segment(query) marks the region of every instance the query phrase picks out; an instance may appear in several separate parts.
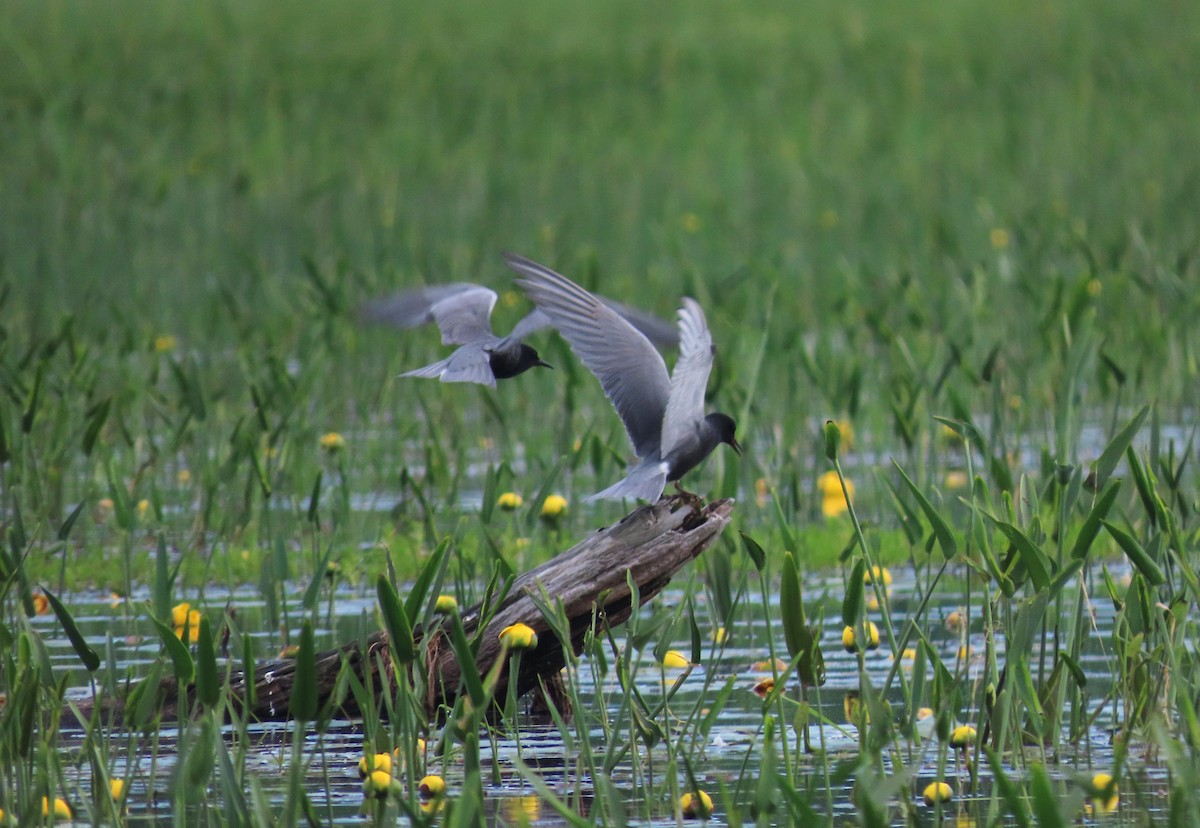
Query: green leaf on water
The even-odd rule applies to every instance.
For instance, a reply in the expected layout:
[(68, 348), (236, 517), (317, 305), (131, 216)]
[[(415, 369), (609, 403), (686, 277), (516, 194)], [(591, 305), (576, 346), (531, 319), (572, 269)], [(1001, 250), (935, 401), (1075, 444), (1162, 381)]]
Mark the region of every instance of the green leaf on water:
[(865, 579), (865, 559), (857, 558), (850, 574), (842, 607), (842, 615), (845, 626), (856, 627), (861, 619), (864, 600)]
[(1119, 487), (1119, 481), (1110, 481), (1097, 498), (1082, 526), (1071, 549), (1071, 557), (1076, 560), (1084, 560), (1092, 544), (1100, 530), (1102, 521), (1106, 516), (1116, 498)]
[(218, 704), (220, 692), (220, 676), (217, 666), (215, 644), (208, 617), (201, 617), (197, 646), (196, 665), (196, 695), (198, 702), (207, 709), (211, 709)]
[(1133, 439), (1150, 411), (1150, 406), (1146, 405), (1112, 438), (1095, 464), (1095, 488), (1098, 490), (1104, 487), (1121, 457), (1131, 445)]
[(307, 521), (315, 527), (318, 523), (318, 515), (323, 471), (318, 470), (311, 492), (309, 504), (307, 510)]
[(1001, 530), (1013, 545), (1026, 569), (1035, 587), (1039, 590), (1043, 590), (1049, 587), (1051, 582), (1051, 562), (1040, 547), (1016, 527), (989, 514), (988, 518)]
[(1062, 798), (1054, 789), (1053, 785), (1044, 765), (1035, 762), (1030, 769), (1030, 788), (1032, 796), (1033, 810), (1039, 828), (1062, 828), (1065, 824), (1059, 809)]
[(307, 722), (315, 720), (318, 708), (317, 676), (313, 627), (309, 620), (305, 620), (301, 630), (300, 642), (295, 665), (295, 681), (289, 703), (290, 712), (295, 719), (301, 722)]
[(90, 406), (85, 415), (86, 424), (82, 441), (82, 445), (85, 456), (90, 457), (94, 448), (97, 439), (109, 415), (113, 398), (109, 396)]
[[(1132, 535), (1107, 521), (1101, 521), (1104, 527), (1126, 554), (1130, 561), (1152, 585), (1158, 586), (1166, 582), (1165, 573), (1153, 558)], [(1161, 534), (1156, 534), (1155, 538), (1162, 538)]]
[(803, 631), (806, 626), (806, 620), (802, 600), (802, 588), (798, 569), (792, 551), (785, 551), (781, 575), (780, 598), (780, 614), (785, 640), (790, 656), (794, 658), (801, 653)]
[(176, 679), (181, 687), (189, 685), (195, 680), (195, 668), (194, 661), (188, 647), (173, 630), (156, 617), (152, 617), (152, 621), (172, 662)]
[(954, 537), (947, 524), (924, 494), (920, 491), (894, 459), (893, 464), (923, 510), (946, 559), (953, 558), (957, 553), (957, 546)]
[(97, 670), (100, 665), (100, 659), (98, 655), (87, 643), (71, 615), (55, 594), (43, 588), (44, 593), (64, 630), (73, 648), (86, 669), (90, 672)]
[(394, 587), (386, 575), (382, 574), (377, 578), (377, 596), (396, 662), (403, 664), (410, 664), (415, 660), (416, 655), (411, 624)]
[(407, 616), (410, 620), (419, 620), (421, 615), (429, 588), (433, 582), (440, 574), (443, 568), (443, 563), (453, 539), (447, 536), (440, 541), (432, 554), (422, 567), (405, 601), (404, 609)]
[(761, 572), (765, 566), (766, 558), (766, 554), (762, 547), (748, 535), (743, 532), (738, 532), (741, 538), (747, 553), (751, 558), (755, 566), (757, 571)]
[(67, 541), (71, 531), (88, 502), (87, 498), (83, 498), (59, 528), (57, 535), (58, 541)]

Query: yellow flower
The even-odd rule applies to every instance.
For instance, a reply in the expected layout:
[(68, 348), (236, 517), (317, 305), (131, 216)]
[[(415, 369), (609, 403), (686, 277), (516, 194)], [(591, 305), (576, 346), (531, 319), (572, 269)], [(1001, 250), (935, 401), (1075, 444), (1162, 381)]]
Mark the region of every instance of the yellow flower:
[(48, 613), (50, 608), (49, 600), (45, 594), (40, 592), (35, 592), (32, 597), (34, 609), (36, 615), (43, 615)]
[(197, 610), (191, 610), (186, 613), (185, 623), (176, 623), (175, 628), (175, 635), (186, 643), (196, 643), (199, 638), (199, 630), (201, 618), (201, 613)]
[(358, 764), (358, 772), (361, 779), (366, 779), (371, 773), (378, 772), (386, 773), (390, 776), (393, 763), (391, 754), (387, 753), (376, 753), (371, 757), (365, 756), (361, 758)]
[(974, 744), (977, 733), (975, 728), (969, 725), (960, 725), (952, 731), (950, 739), (950, 747), (958, 749), (965, 750)]
[(191, 471), (185, 468), (180, 470), (177, 474), (177, 483), (181, 486), (186, 486), (191, 481)]
[(281, 660), (296, 659), (300, 649), (298, 644), (291, 644), (281, 648), (276, 657)]
[[(1093, 799), (1093, 805), (1096, 812), (1104, 814), (1112, 813), (1118, 808), (1119, 802), (1118, 788), (1114, 783), (1111, 774), (1100, 772), (1093, 777), (1092, 783), (1099, 796)], [(1105, 794), (1111, 790), (1111, 794)]]
[(694, 793), (690, 792), (683, 794), (680, 800), (680, 809), (684, 817), (688, 819), (707, 819), (713, 812), (713, 802), (709, 794), (702, 790), (698, 790)]
[(892, 582), (892, 576), (889, 570), (885, 567), (874, 565), (869, 569), (865, 570), (863, 579), (865, 584), (871, 584), (874, 580), (879, 579), (884, 586), (891, 586)]
[(173, 335), (167, 334), (161, 334), (156, 337), (154, 341), (154, 348), (157, 353), (168, 353), (175, 350), (177, 343), (176, 339)]
[(331, 560), (326, 563), (325, 578), (329, 580), (335, 580), (341, 573), (340, 563), (335, 560)]
[(438, 596), (435, 605), (435, 612), (442, 614), (449, 614), (457, 610), (457, 601), (454, 596), (443, 594)]
[(853, 449), (855, 441), (854, 430), (851, 422), (846, 418), (833, 420), (840, 433), (840, 437), (841, 447), (848, 451)]
[(841, 483), (835, 471), (828, 471), (821, 475), (818, 481), (818, 489), (822, 496), (822, 514), (828, 518), (838, 516), (848, 510), (846, 495), (852, 498), (854, 494), (854, 484), (849, 480), (845, 480), (845, 493), (843, 493)]
[(942, 803), (949, 802), (953, 796), (953, 792), (949, 784), (943, 781), (931, 783), (924, 789), (923, 798), (926, 804), (931, 807), (938, 803)]
[(831, 208), (828, 208), (821, 212), (819, 219), (820, 226), (824, 229), (829, 230), (835, 228), (839, 223), (839, 216), (837, 211)]
[(1002, 228), (993, 228), (990, 232), (989, 237), (992, 247), (997, 250), (1004, 250), (1009, 246), (1010, 240), (1010, 236), (1008, 231)]
[(427, 775), (420, 780), (418, 787), (418, 792), (423, 799), (440, 799), (444, 797), (446, 793), (446, 783), (442, 777), (435, 775)]
[(42, 797), (42, 816), (45, 817), (52, 815), (55, 821), (60, 820), (70, 821), (73, 817), (71, 809), (66, 801), (61, 798), (55, 798), (52, 804), (47, 797)]
[(497, 506), (504, 511), (513, 511), (519, 508), (523, 505), (523, 498), (519, 494), (512, 492), (505, 492), (500, 495), (497, 501)]
[(329, 432), (322, 435), (319, 439), (319, 444), (322, 449), (331, 453), (339, 451), (345, 448), (346, 444), (345, 438), (339, 432)]
[(541, 512), (541, 517), (549, 521), (554, 521), (561, 517), (567, 510), (568, 502), (562, 495), (556, 494), (552, 494), (547, 496), (542, 505)]
[(719, 626), (712, 631), (711, 637), (714, 642), (719, 645), (726, 644), (729, 640), (729, 631), (723, 626)]
[(538, 637), (535, 631), (529, 626), (523, 623), (517, 623), (506, 627), (498, 635), (501, 644), (513, 649), (527, 649), (536, 647), (538, 643)]
[(968, 645), (963, 644), (959, 647), (956, 654), (957, 660), (961, 662), (969, 660), (973, 654), (973, 649)]
[(669, 669), (685, 669), (691, 665), (689, 658), (685, 656), (680, 652), (676, 650), (670, 650), (665, 653), (662, 662), (662, 667)]
[[(845, 650), (852, 653), (856, 651), (858, 643), (855, 628), (851, 626), (846, 626), (843, 631), (842, 638), (842, 643)], [(874, 622), (867, 622), (867, 630), (868, 640), (865, 648), (868, 650), (876, 650), (880, 645), (880, 637), (878, 629)]]
[(944, 485), (947, 490), (956, 490), (965, 489), (969, 483), (968, 478), (965, 472), (957, 470), (953, 470), (946, 473), (944, 480)]
[(125, 780), (118, 778), (112, 778), (109, 782), (110, 794), (113, 801), (116, 802), (120, 801), (125, 790)]
[(149, 511), (150, 505), (150, 500), (143, 498), (137, 503), (136, 510), (139, 519), (144, 519)]
[(1099, 279), (1093, 278), (1088, 281), (1086, 285), (1086, 291), (1089, 297), (1096, 298), (1102, 293), (1102, 284)]
[(684, 230), (689, 233), (697, 233), (701, 226), (701, 222), (699, 216), (691, 211), (683, 214), (681, 221)]
[(520, 302), (521, 298), (520, 294), (516, 290), (505, 290), (501, 295), (501, 299), (504, 307), (511, 308), (516, 306)]
[(364, 794), (382, 799), (387, 797), (390, 791), (392, 782), (392, 778), (389, 772), (382, 770), (375, 770), (364, 780)]
[(188, 622), (191, 605), (187, 602), (182, 602), (172, 607), (172, 620), (175, 627), (182, 627)]

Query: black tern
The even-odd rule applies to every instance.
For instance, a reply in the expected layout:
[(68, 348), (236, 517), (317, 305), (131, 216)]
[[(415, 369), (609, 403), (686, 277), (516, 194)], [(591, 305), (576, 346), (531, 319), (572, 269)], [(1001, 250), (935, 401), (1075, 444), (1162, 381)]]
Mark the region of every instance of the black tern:
[(676, 482), (706, 458), (721, 442), (729, 445), (740, 455), (733, 419), (724, 413), (704, 414), (704, 396), (715, 352), (703, 312), (697, 302), (685, 297), (678, 312), (680, 352), (673, 373), (669, 377), (664, 360), (647, 338), (592, 294), (557, 272), (523, 257), (505, 253), (506, 262), (521, 275), (517, 282), (567, 341), (585, 366), (597, 377), (624, 424), (640, 462), (622, 480), (587, 499), (642, 499), (653, 503), (660, 498), (667, 482)]
[[(405, 328), (436, 322), (441, 332), (443, 345), (460, 345), (448, 358), (399, 375), (403, 377), (437, 378), (444, 382), (471, 382), (494, 387), (497, 380), (515, 377), (534, 367), (553, 367), (541, 359), (536, 350), (522, 342), (528, 336), (551, 325), (550, 319), (537, 309), (523, 317), (506, 337), (493, 334), (489, 319), (498, 295), (490, 288), (468, 283), (451, 283), (397, 293), (363, 306), (360, 312), (363, 319)], [(652, 315), (609, 300), (603, 300), (661, 347), (671, 347), (678, 343), (678, 335), (672, 326)]]

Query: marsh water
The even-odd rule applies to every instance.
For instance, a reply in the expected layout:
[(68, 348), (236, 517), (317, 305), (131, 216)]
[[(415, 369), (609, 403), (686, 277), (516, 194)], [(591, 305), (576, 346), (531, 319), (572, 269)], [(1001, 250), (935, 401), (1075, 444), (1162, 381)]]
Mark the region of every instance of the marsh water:
[[(733, 694), (699, 754), (704, 762), (697, 770), (700, 785), (714, 792), (722, 781), (731, 788), (743, 772), (753, 777), (762, 741), (763, 703), (753, 687), (772, 673), (768, 659), (773, 645), (777, 654), (786, 653), (781, 632), (768, 627), (761, 604), (736, 625), (723, 645), (708, 640), (701, 663), (686, 676), (668, 708), (681, 714), (706, 704), (732, 676)], [(529, 720), (520, 728), (520, 745), (500, 734), (482, 742), (488, 812), (497, 824), (565, 824), (516, 773), (514, 756), (537, 768), (550, 787), (566, 795), (582, 791), (584, 803), (591, 786), (553, 727)], [(858, 661), (841, 647), (841, 578), (807, 579), (806, 600), (825, 610), (822, 640), (828, 679), (823, 687), (809, 694), (829, 723), (808, 728), (814, 746), (823, 744), (829, 767), (856, 757), (859, 734), (845, 719), (845, 693), (859, 688)], [(1047, 756), (1053, 773), (1070, 777), (1112, 767), (1112, 733), (1121, 711), (1105, 700), (1113, 674), (1104, 642), (1112, 641), (1113, 607), (1109, 600), (1087, 600), (1092, 629), (1081, 662), (1087, 674), (1088, 713), (1094, 717), (1083, 740), (1059, 748), (1059, 756)], [(361, 824), (363, 793), (356, 766), (363, 753), (363, 733), (359, 722), (338, 720), (323, 735), (307, 735), (308, 795), (320, 818), (339, 824)], [(84, 633), (93, 643), (103, 642), (120, 675), (142, 675), (159, 655), (160, 644), (147, 617), (145, 594), (127, 601), (108, 596), (75, 595), (69, 602)], [(978, 610), (965, 604), (966, 590), (947, 577), (936, 593), (940, 605), (927, 607), (925, 633), (947, 665), (954, 665), (973, 683), (981, 676), (984, 633)], [(157, 754), (134, 767), (112, 767), (111, 773), (129, 780), (130, 824), (168, 824), (171, 800), (164, 795), (174, 768), (172, 744), (179, 734), (167, 724), (159, 733)], [(269, 723), (249, 727), (248, 767), (268, 792), (283, 798), (292, 740), (291, 724)], [(327, 641), (349, 641), (376, 624), (374, 592), (342, 587), (322, 614)], [(222, 594), (210, 589), (205, 606), (215, 616), (227, 607), (236, 608), (242, 629), (269, 629), (262, 595), (246, 589)], [(87, 695), (73, 650), (51, 614), (33, 621), (52, 652), (56, 669), (72, 672), (72, 697)], [(654, 663), (653, 642), (644, 649), (637, 674), (639, 689), (648, 699), (659, 698), (680, 674)], [(1131, 763), (1144, 784), (1137, 801), (1141, 819), (1165, 805), (1165, 774), (1151, 764), (1138, 767), (1131, 753)], [(918, 572), (895, 570), (889, 603), (897, 632), (912, 611)], [(903, 786), (900, 796), (911, 796), (937, 777), (939, 756), (936, 739), (926, 738), (915, 747), (916, 785)], [(816, 756), (798, 759), (807, 796), (824, 811), (826, 763)], [(980, 762), (974, 807), (969, 797), (958, 796), (947, 812), (973, 815), (991, 787), (987, 762)], [(865, 657), (866, 673), (875, 687), (882, 686), (893, 664), (887, 643)], [(855, 817), (849, 781), (836, 781), (831, 799), (835, 824)], [(452, 794), (462, 766), (429, 756), (427, 772), (444, 774)], [(612, 673), (601, 679), (602, 697), (584, 696), (588, 704), (605, 704), (622, 694)], [(275, 657), (283, 637), (278, 632), (255, 634), (261, 658)], [(613, 778), (633, 802), (637, 797), (626, 761)], [(897, 719), (907, 716), (897, 681), (888, 695)], [(943, 753), (946, 778), (954, 784), (964, 767)], [(79, 746), (83, 732), (67, 730), (62, 739), (68, 753)], [(655, 601), (668, 609), (684, 595), (670, 589)], [(592, 665), (583, 661), (581, 687), (593, 688)], [(964, 630), (945, 622), (960, 611), (970, 619)], [(72, 769), (86, 789), (86, 764), (78, 761)], [(994, 639), (1003, 664), (1004, 631), (997, 630)], [(1051, 655), (1055, 644), (1049, 629), (1042, 645)], [(672, 646), (690, 653), (690, 640), (678, 640)], [(973, 711), (963, 710), (962, 720), (977, 725)], [(651, 758), (656, 773), (667, 764)], [(1110, 570), (1118, 580), (1122, 574), (1119, 564)], [(790, 722), (786, 738), (795, 739)]]

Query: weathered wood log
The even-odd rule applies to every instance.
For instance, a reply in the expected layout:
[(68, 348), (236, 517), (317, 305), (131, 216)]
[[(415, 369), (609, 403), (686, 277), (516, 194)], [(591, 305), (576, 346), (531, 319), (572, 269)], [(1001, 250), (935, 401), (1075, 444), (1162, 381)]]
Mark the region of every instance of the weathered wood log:
[[(688, 498), (676, 497), (638, 509), (615, 525), (599, 530), (548, 562), (518, 577), (487, 625), (477, 653), (477, 670), (487, 674), (500, 653), (499, 632), (511, 623), (526, 623), (538, 633), (539, 644), (523, 655), (516, 680), (518, 696), (538, 686), (539, 678), (555, 678), (565, 662), (562, 647), (533, 601), (544, 594), (561, 604), (570, 622), (571, 644), (577, 653), (594, 620), (614, 627), (628, 618), (632, 610), (627, 573), (637, 585), (642, 604), (660, 592), (679, 569), (714, 543), (727, 525), (734, 502), (725, 499), (701, 508)], [(245, 678), (236, 672), (231, 679), (235, 707), (257, 720), (287, 720), (295, 672), (295, 660), (279, 659), (257, 665), (253, 678), (253, 691), (247, 704)], [(380, 674), (380, 665), (391, 665), (389, 659), (374, 657), (388, 648), (386, 632), (376, 632), (364, 642), (354, 641), (317, 655), (318, 700), (322, 705), (328, 701), (344, 661), (368, 687), (387, 687), (392, 677)], [(425, 710), (432, 719), (442, 705), (452, 704), (460, 689), (461, 669), (440, 627), (417, 632), (418, 637), (439, 637), (428, 642)], [(164, 716), (176, 716), (182, 700), (177, 682), (164, 678), (158, 689), (159, 708)], [(121, 699), (100, 701), (107, 718), (123, 719), (124, 703)], [(479, 606), (463, 613), (463, 624), (469, 636), (479, 630)], [(504, 698), (510, 678), (505, 667), (495, 697)], [(343, 703), (343, 713), (352, 716), (359, 713), (351, 697)], [(184, 689), (189, 709), (194, 709), (194, 687)], [(93, 701), (80, 706), (85, 717), (91, 714)]]

